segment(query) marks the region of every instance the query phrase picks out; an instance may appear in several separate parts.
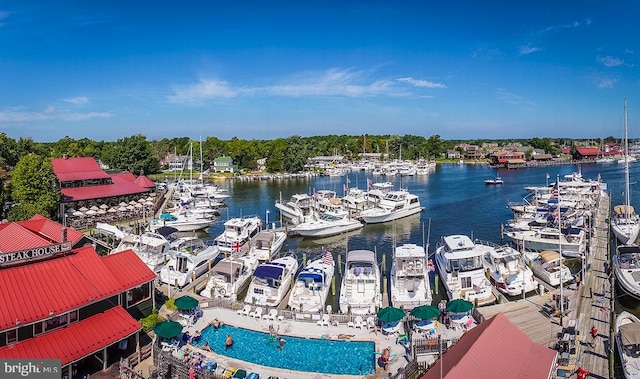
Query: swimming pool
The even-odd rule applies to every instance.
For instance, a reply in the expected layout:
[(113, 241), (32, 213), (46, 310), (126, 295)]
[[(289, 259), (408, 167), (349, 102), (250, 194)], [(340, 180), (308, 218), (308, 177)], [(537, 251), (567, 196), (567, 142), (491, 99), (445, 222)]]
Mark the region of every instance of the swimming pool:
[[(265, 333), (227, 325), (223, 325), (216, 331), (210, 325), (201, 332), (202, 339), (193, 346), (202, 346), (207, 340), (210, 346), (217, 354), (265, 366), (309, 372), (352, 375), (369, 375), (375, 372), (375, 344), (371, 342), (361, 342), (351, 341), (303, 338), (283, 336), (286, 341), (282, 350), (278, 349), (278, 338)], [(225, 341), (228, 333), (233, 337), (234, 343), (231, 348), (225, 349)]]

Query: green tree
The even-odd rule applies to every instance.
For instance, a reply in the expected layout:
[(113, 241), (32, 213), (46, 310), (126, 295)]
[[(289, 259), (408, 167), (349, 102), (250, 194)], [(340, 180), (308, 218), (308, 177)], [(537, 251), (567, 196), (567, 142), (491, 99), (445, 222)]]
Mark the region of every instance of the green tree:
[(12, 192), (12, 198), (18, 204), (10, 210), (8, 214), (8, 219), (12, 221), (24, 220), (29, 218), (36, 214), (40, 214), (46, 217), (53, 218), (62, 197), (60, 190), (57, 185), (57, 179), (53, 171), (51, 159), (47, 157), (32, 154), (26, 155), (19, 160), (15, 168), (11, 174)]
[(294, 136), (287, 138), (286, 147), (284, 153), (285, 162), (284, 160), (283, 165), (284, 170), (291, 173), (295, 173), (299, 172), (303, 170), (308, 158), (306, 150), (306, 146), (303, 142), (300, 136)]
[(113, 169), (127, 170), (137, 175), (141, 173), (150, 174), (159, 172), (160, 168), (158, 159), (154, 155), (152, 150), (151, 143), (147, 141), (145, 136), (139, 134), (131, 137), (126, 137), (108, 145), (103, 148), (102, 160), (106, 163)]

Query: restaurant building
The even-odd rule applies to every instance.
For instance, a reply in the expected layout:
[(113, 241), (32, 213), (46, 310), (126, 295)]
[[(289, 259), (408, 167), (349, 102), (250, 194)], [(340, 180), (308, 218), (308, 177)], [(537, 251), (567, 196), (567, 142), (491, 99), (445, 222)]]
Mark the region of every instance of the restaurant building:
[(0, 223), (0, 282), (2, 286), (0, 293), (0, 359), (60, 359), (62, 368), (62, 379), (75, 377), (72, 368), (81, 361), (91, 359), (101, 362), (105, 370), (109, 361), (108, 349), (129, 346), (139, 349), (139, 333), (142, 325), (136, 320), (150, 314), (154, 306), (153, 281), (156, 276), (139, 258), (132, 250), (100, 257), (81, 233), (41, 216), (37, 215), (26, 221)]

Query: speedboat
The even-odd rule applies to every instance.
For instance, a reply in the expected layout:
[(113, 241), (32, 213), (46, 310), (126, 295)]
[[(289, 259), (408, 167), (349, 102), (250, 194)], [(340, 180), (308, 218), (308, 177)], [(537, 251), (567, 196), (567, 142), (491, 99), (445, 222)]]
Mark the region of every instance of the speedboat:
[(346, 257), (345, 270), (343, 275), (339, 299), (339, 305), (341, 313), (366, 314), (374, 313), (381, 307), (381, 299), (380, 282), (381, 276), (374, 252), (369, 250), (352, 250), (347, 253)]
[(349, 212), (345, 210), (342, 210), (337, 212), (327, 211), (323, 213), (321, 217), (317, 220), (298, 224), (291, 228), (292, 233), (305, 237), (326, 237), (348, 232), (362, 228), (364, 225), (357, 219), (349, 217)]
[(559, 286), (561, 282), (565, 283), (574, 279), (569, 268), (561, 262), (564, 260), (558, 252), (554, 251), (531, 252), (527, 252), (523, 252), (523, 257), (527, 265), (530, 266), (533, 272), (538, 278), (555, 287)]
[(621, 244), (632, 244), (636, 242), (640, 231), (640, 217), (635, 212), (634, 208), (629, 205), (618, 205), (614, 207), (614, 213), (611, 222), (611, 230)]
[(621, 245), (617, 247), (616, 253), (612, 258), (615, 273), (617, 281), (626, 293), (635, 298), (640, 300), (640, 246), (634, 245)]
[(497, 300), (492, 292), (492, 286), (485, 276), (483, 258), (486, 253), (495, 248), (493, 244), (476, 240), (475, 244), (467, 235), (452, 235), (442, 237), (435, 251), (435, 259), (439, 274), (445, 287), (450, 300), (463, 299), (475, 303), (479, 306), (491, 304)]
[[(171, 250), (171, 241), (168, 239), (170, 235), (178, 231), (174, 228), (167, 227), (158, 230), (158, 232), (146, 232), (140, 235), (134, 234), (126, 234), (120, 241), (117, 247), (110, 252), (111, 254), (126, 250), (133, 250), (144, 263), (155, 273), (159, 273), (165, 263), (171, 259), (174, 254)], [(159, 233), (160, 231), (164, 234)]]
[(488, 179), (484, 181), (486, 183), (484, 184), (493, 185), (502, 184), (504, 183), (503, 179), (499, 176), (496, 176), (496, 177), (492, 179)]
[(232, 256), (226, 257), (218, 262), (214, 267), (210, 278), (205, 288), (201, 291), (200, 295), (205, 297), (214, 298), (222, 298), (236, 301), (239, 293), (243, 291), (247, 286), (259, 262), (257, 257), (247, 255), (239, 258)]
[(224, 223), (225, 230), (218, 236), (214, 240), (215, 243), (224, 253), (239, 252), (248, 241), (260, 231), (261, 223), (262, 222), (260, 218), (256, 216), (252, 217), (231, 218)]
[(562, 232), (556, 228), (545, 227), (541, 228), (528, 230), (514, 230), (506, 232), (505, 235), (511, 239), (517, 246), (521, 246), (525, 249), (539, 251), (550, 250), (561, 251), (564, 256), (571, 257), (582, 257), (586, 249), (586, 234), (584, 229), (570, 228), (565, 228)]
[(254, 256), (261, 262), (269, 260), (280, 251), (288, 235), (284, 232), (272, 230), (262, 230), (251, 241), (251, 246), (247, 255)]
[(320, 259), (312, 261), (305, 267), (301, 270), (296, 279), (288, 303), (289, 307), (294, 311), (314, 312), (318, 312), (323, 310), (330, 289), (335, 267), (335, 263), (330, 251), (325, 251)]
[(400, 191), (391, 191), (385, 194), (384, 198), (374, 207), (361, 212), (360, 215), (364, 222), (368, 224), (387, 222), (406, 217), (422, 212), (424, 208), (420, 206), (420, 201), (419, 197), (401, 189)]
[(298, 269), (299, 264), (296, 258), (291, 256), (287, 256), (268, 262), (263, 263), (259, 265), (254, 272), (252, 281), (249, 285), (245, 299), (245, 303), (263, 306), (277, 307), (281, 302), (290, 289), (293, 278)]
[(160, 271), (159, 277), (161, 282), (179, 287), (183, 287), (190, 283), (200, 276), (208, 271), (220, 252), (219, 247), (205, 244), (202, 239), (194, 237), (179, 238), (172, 244), (174, 255)]
[(636, 379), (640, 378), (640, 319), (636, 316), (627, 311), (623, 311), (616, 317), (615, 338), (625, 378), (630, 379)]
[(310, 220), (314, 217), (314, 198), (307, 194), (293, 194), (288, 202), (280, 199), (275, 203), (276, 209), (277, 207), (283, 217), (290, 219), (296, 223), (304, 222)]
[(150, 225), (150, 229), (154, 231), (159, 228), (165, 226), (173, 227), (182, 232), (189, 231), (195, 231), (207, 228), (214, 223), (214, 219), (210, 218), (202, 218), (192, 214), (182, 214), (162, 213), (159, 219), (153, 219)]
[(430, 305), (432, 301), (428, 265), (426, 261), (426, 253), (423, 247), (415, 244), (405, 244), (395, 248), (390, 276), (391, 303), (395, 307), (409, 310), (421, 305)]
[(538, 283), (535, 279), (532, 271), (524, 262), (522, 255), (516, 250), (508, 246), (498, 246), (496, 245), (494, 249), (488, 250), (485, 254), (483, 263), (487, 271), (488, 269), (490, 282), (501, 292), (510, 296), (515, 296), (538, 289)]

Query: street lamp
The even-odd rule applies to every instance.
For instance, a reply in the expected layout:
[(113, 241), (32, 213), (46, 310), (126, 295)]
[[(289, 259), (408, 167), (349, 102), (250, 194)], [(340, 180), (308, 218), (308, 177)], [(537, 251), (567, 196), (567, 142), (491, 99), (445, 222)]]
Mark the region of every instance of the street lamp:
[(265, 213), (265, 229), (268, 230), (269, 220), (269, 215), (270, 211), (267, 209)]

